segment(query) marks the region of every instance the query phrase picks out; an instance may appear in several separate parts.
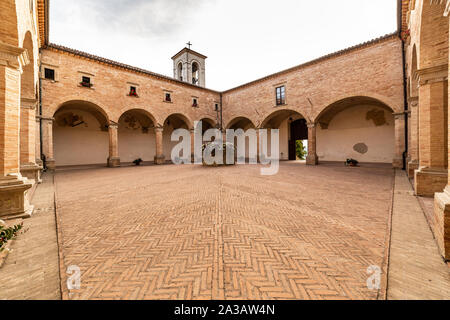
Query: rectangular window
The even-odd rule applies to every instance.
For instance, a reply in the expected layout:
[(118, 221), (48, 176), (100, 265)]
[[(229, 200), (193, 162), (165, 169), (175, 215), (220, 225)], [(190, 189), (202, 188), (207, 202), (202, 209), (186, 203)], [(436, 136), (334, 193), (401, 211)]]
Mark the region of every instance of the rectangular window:
[(192, 103), (193, 108), (194, 107), (198, 107), (198, 100), (195, 98), (193, 98)]
[(276, 105), (282, 105), (286, 104), (285, 93), (285, 86), (281, 86), (276, 88)]
[(170, 93), (166, 93), (165, 96), (165, 101), (167, 102), (171, 102), (172, 101), (171, 98), (171, 94)]
[(45, 68), (44, 71), (45, 75), (45, 79), (51, 80), (55, 80), (55, 71), (53, 69)]
[(137, 90), (135, 86), (130, 86), (130, 90), (129, 94), (130, 96), (134, 96), (137, 97)]
[(216, 112), (219, 111), (219, 104), (216, 103), (215, 106), (215, 110)]
[(88, 88), (92, 87), (91, 81), (90, 77), (84, 76), (82, 76), (82, 80), (80, 84), (81, 86), (86, 87), (90, 87)]

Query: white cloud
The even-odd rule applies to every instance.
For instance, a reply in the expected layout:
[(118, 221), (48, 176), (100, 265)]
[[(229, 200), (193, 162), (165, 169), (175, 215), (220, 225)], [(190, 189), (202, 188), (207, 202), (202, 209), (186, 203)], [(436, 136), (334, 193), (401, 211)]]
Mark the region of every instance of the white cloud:
[(98, 0), (94, 1), (86, 0), (71, 1), (63, 0), (51, 0), (50, 41), (167, 75), (172, 76), (172, 64), (170, 57), (177, 52), (190, 40), (194, 45), (193, 49), (208, 56), (206, 73), (207, 87), (219, 90), (224, 90), (318, 57), (395, 31), (397, 24), (397, 0), (314, 0), (169, 0)]

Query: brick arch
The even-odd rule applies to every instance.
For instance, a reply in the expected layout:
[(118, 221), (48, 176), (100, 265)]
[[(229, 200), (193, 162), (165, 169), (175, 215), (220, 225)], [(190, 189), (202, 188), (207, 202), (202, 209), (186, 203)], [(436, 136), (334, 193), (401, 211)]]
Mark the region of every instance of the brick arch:
[(51, 118), (60, 108), (70, 102), (84, 102), (93, 106), (101, 112), (108, 120), (108, 121), (112, 121), (117, 122), (118, 118), (116, 119), (110, 109), (107, 108), (102, 102), (98, 100), (94, 97), (80, 97), (80, 95), (72, 95), (70, 96), (62, 96), (59, 100), (54, 100), (52, 104), (43, 109), (44, 112), (43, 116)]
[(238, 116), (229, 121), (225, 127), (225, 129), (229, 129), (234, 125), (238, 123), (240, 121), (244, 120), (248, 122), (254, 127), (256, 128), (255, 122), (253, 121), (249, 118), (245, 116)]
[(208, 122), (211, 126), (215, 127), (217, 125), (217, 121), (209, 116), (201, 116), (198, 118), (200, 119), (195, 121), (203, 121)]
[(19, 45), (18, 27), (18, 23), (16, 7), (15, 0), (2, 0), (1, 8), (0, 13), (0, 21), (3, 23), (0, 23), (0, 37), (1, 41), (7, 44), (12, 45), (18, 47)]
[(277, 111), (272, 111), (264, 116), (263, 119), (258, 126), (262, 128), (266, 127), (270, 121), (274, 120), (276, 117), (280, 117), (286, 119), (293, 115), (298, 115), (304, 118), (308, 121), (309, 121), (308, 117), (304, 115), (305, 112), (301, 113), (303, 112), (290, 108), (282, 108), (280, 109), (275, 110)]
[(175, 116), (181, 119), (187, 125), (188, 129), (192, 129), (194, 128), (193, 123), (193, 121), (186, 115), (182, 113), (173, 113), (166, 115), (161, 122), (158, 122), (158, 125), (164, 125), (169, 118), (173, 116)]
[(157, 125), (157, 121), (155, 117), (148, 111), (144, 109), (140, 108), (132, 108), (125, 110), (119, 117), (117, 122), (127, 113), (132, 112), (134, 111), (142, 114), (149, 118), (153, 123), (154, 127), (155, 126)]
[(73, 108), (85, 111), (92, 113), (99, 122), (102, 127), (105, 128), (109, 125), (111, 120), (106, 111), (102, 107), (95, 103), (85, 100), (75, 99), (73, 100), (69, 100), (59, 105), (53, 113), (51, 117), (55, 117), (57, 113), (62, 111), (66, 108)]
[(335, 107), (337, 103), (342, 103), (351, 99), (360, 99), (360, 101), (367, 102), (366, 100), (380, 104), (386, 106), (390, 111), (395, 112), (404, 112), (402, 103), (400, 105), (393, 100), (387, 97), (377, 94), (360, 92), (356, 93), (348, 94), (336, 97), (330, 100), (318, 108), (316, 108), (314, 114), (311, 118), (311, 122), (317, 123), (320, 119), (326, 112), (330, 111), (331, 108)]
[(448, 62), (449, 30), (449, 21), (448, 17), (444, 17), (445, 1), (436, 4), (437, 1), (421, 0), (421, 10), (419, 34), (420, 47), (418, 48), (419, 52), (418, 69), (424, 69), (449, 63)]
[(36, 98), (36, 88), (35, 84), (36, 82), (35, 75), (34, 48), (33, 38), (31, 32), (27, 31), (23, 40), (22, 47), (27, 50), (30, 63), (24, 66), (22, 75), (21, 76), (21, 97), (23, 98), (32, 99)]

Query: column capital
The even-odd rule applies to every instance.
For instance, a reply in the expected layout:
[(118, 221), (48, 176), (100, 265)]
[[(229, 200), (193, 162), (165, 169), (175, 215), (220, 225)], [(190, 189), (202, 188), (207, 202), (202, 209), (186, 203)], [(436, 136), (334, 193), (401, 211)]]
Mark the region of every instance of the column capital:
[(43, 121), (52, 122), (52, 124), (55, 120), (55, 118), (51, 117), (45, 117), (39, 116), (36, 118), (38, 118)]
[(408, 98), (408, 103), (410, 107), (417, 107), (419, 102), (419, 98), (417, 95), (416, 97), (412, 97)]
[(316, 123), (312, 122), (308, 122), (310, 123), (307, 123), (307, 127), (311, 129), (316, 128)]
[(396, 121), (397, 120), (403, 120), (405, 116), (405, 114), (409, 113), (407, 112), (402, 112), (398, 113), (393, 113), (393, 115)]
[(27, 50), (23, 48), (21, 48), (4, 43), (0, 41), (0, 65), (2, 65), (14, 68), (22, 72), (24, 66), (29, 64), (30, 61)]
[(419, 80), (419, 86), (423, 86), (424, 85), (433, 83), (446, 81), (448, 78), (448, 64), (442, 64), (444, 65), (435, 66), (418, 70), (417, 73)]
[(38, 100), (37, 99), (21, 98), (21, 108), (25, 109), (29, 109), (33, 110), (36, 109), (38, 102)]
[(108, 128), (113, 129), (118, 129), (119, 124), (111, 121), (108, 126)]
[(154, 132), (163, 132), (163, 126), (159, 125), (155, 126), (154, 130), (156, 131)]

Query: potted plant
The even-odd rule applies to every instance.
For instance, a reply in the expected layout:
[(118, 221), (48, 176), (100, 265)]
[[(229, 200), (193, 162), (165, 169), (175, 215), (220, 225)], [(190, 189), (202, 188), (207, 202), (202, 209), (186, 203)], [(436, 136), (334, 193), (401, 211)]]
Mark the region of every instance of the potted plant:
[(355, 167), (356, 167), (360, 164), (359, 163), (357, 160), (353, 159), (347, 159), (345, 163), (346, 166)]

